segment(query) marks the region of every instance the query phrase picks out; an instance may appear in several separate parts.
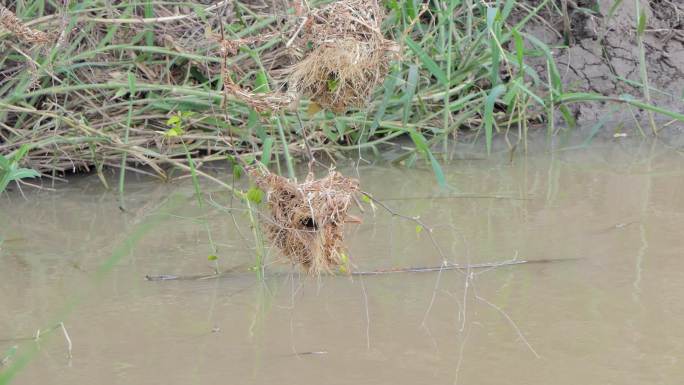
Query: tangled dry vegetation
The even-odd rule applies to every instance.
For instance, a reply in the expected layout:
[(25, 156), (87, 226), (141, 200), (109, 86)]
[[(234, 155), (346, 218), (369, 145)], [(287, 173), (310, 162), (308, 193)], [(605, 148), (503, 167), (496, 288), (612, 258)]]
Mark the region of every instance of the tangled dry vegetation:
[(302, 60), (294, 64), (289, 80), (290, 87), (297, 92), (309, 97), (323, 107), (338, 112), (344, 112), (350, 107), (359, 107), (367, 102), (376, 86), (383, 80), (387, 73), (390, 60), (397, 57), (399, 46), (393, 41), (385, 39), (380, 29), (384, 16), (384, 12), (375, 1), (353, 0), (332, 2), (320, 9), (313, 10), (309, 16), (305, 18), (303, 29), (304, 33), (295, 41), (300, 50), (307, 51), (308, 46), (314, 47)]
[[(3, 117), (3, 127), (15, 127), (3, 133), (3, 153), (25, 142), (34, 145), (28, 158), (32, 167), (45, 173), (95, 169), (100, 173), (104, 166), (136, 168), (136, 164), (143, 164), (163, 177), (165, 173), (164, 162), (169, 159), (182, 159), (181, 143), (193, 156), (208, 160), (242, 151), (238, 141), (247, 140), (258, 146), (257, 138), (237, 138), (232, 128), (236, 115), (250, 115), (249, 108), (262, 117), (292, 108), (301, 97), (311, 98), (324, 108), (340, 112), (362, 105), (385, 76), (391, 59), (398, 50), (397, 45), (383, 37), (380, 27), (384, 13), (375, 1), (341, 0), (318, 9), (302, 11), (296, 21), (279, 31), (265, 32), (249, 37), (239, 37), (221, 25), (208, 27), (200, 40), (198, 28), (188, 28), (192, 20), (177, 19), (185, 28), (163, 28), (164, 34), (150, 33), (149, 24), (174, 17), (160, 15), (154, 20), (115, 18), (91, 18), (93, 30), (91, 37), (67, 47), (73, 57), (90, 60), (105, 66), (74, 67), (68, 71), (90, 87), (72, 87), (59, 76), (57, 68), (75, 64), (67, 57), (56, 56), (56, 62), (42, 68), (34, 61), (28, 78), (10, 80), (23, 69), (18, 63), (5, 70), (5, 90), (25, 86), (25, 93), (4, 94), (13, 103)], [(344, 262), (344, 224), (354, 219), (347, 213), (359, 186), (357, 181), (332, 170), (325, 178), (315, 180), (311, 173), (302, 184), (262, 170), (249, 172), (257, 185), (268, 193), (269, 214), (263, 217), (264, 227), (271, 241), (292, 262), (314, 275), (332, 271)], [(214, 134), (199, 134), (195, 131), (182, 132), (183, 141), (163, 137), (165, 117), (158, 110), (177, 111), (183, 103), (193, 103), (195, 111), (203, 100), (211, 106), (220, 98), (222, 111), (205, 110), (202, 118), (183, 121), (184, 129), (209, 129), (214, 123)], [(7, 31), (19, 41), (11, 47), (30, 58), (44, 43), (50, 51), (51, 35), (31, 28), (19, 20), (9, 9), (1, 7), (0, 20)], [(152, 62), (145, 52), (136, 52), (133, 45), (127, 46), (134, 52), (128, 59), (109, 52), (103, 42), (121, 46), (128, 40), (150, 38), (163, 41), (147, 42), (179, 54), (172, 63)], [(276, 90), (258, 91), (238, 79), (264, 75), (265, 66), (281, 77), (270, 82)], [(132, 25), (122, 31), (97, 28), (111, 20), (117, 26), (117, 20), (129, 20)], [(181, 72), (186, 59), (195, 59), (199, 56), (206, 61), (204, 69), (191, 65), (189, 71)], [(128, 61), (126, 74), (107, 71), (107, 64)], [(202, 82), (219, 91), (187, 88), (188, 80)], [(278, 48), (256, 55), (254, 47), (274, 42)], [(29, 97), (39, 97), (38, 109), (21, 103)], [(158, 108), (143, 112), (152, 101)], [(130, 156), (120, 165), (123, 150)], [(47, 82), (38, 75), (43, 72), (49, 76)]]
[[(361, 107), (368, 101), (377, 85), (382, 82), (387, 73), (390, 61), (398, 58), (399, 47), (397, 43), (384, 37), (380, 27), (385, 16), (383, 10), (376, 1), (344, 0), (330, 3), (319, 9), (314, 9), (299, 18), (301, 24), (293, 31), (284, 31), (292, 36), (285, 46), (294, 64), (279, 72), (287, 75), (288, 92), (254, 93), (236, 86), (227, 74), (223, 77), (228, 80), (225, 90), (260, 111), (269, 110), (276, 111), (293, 106), (294, 102), (303, 96), (315, 101), (320, 107), (339, 113), (344, 113), (351, 107)], [(256, 39), (220, 39), (222, 55), (236, 55), (240, 46), (259, 40), (265, 40), (263, 36)]]
[(334, 272), (334, 268), (346, 263), (344, 240), (345, 223), (359, 221), (348, 213), (355, 195), (359, 190), (359, 181), (346, 177), (336, 171), (330, 171), (328, 175), (316, 180), (311, 172), (303, 183), (296, 183), (283, 177), (263, 170), (251, 169), (250, 173), (257, 186), (267, 192), (267, 202), (270, 213), (262, 218), (262, 225), (271, 241), (293, 264), (301, 266), (310, 274), (317, 275)]
[[(20, 20), (7, 6), (0, 9), (0, 62), (3, 68), (0, 72), (0, 153), (11, 153), (24, 144), (32, 144), (25, 163), (45, 175), (59, 176), (64, 173), (125, 167), (135, 171), (166, 177), (167, 159), (185, 162), (185, 150), (178, 141), (166, 141), (161, 134), (169, 128), (164, 124), (169, 116), (179, 111), (200, 112), (185, 123), (183, 138), (192, 158), (199, 163), (222, 158), (229, 154), (255, 151), (268, 139), (260, 128), (272, 125), (271, 118), (295, 108), (302, 97), (315, 99), (324, 108), (342, 111), (367, 101), (376, 85), (385, 75), (395, 45), (383, 37), (379, 27), (384, 13), (375, 1), (342, 0), (319, 9), (307, 9), (297, 0), (298, 17), (287, 14), (285, 10), (258, 2), (240, 3), (222, 1), (201, 9), (155, 4), (153, 17), (143, 18), (135, 16), (147, 12), (140, 6), (124, 3), (96, 11), (70, 13), (64, 8), (45, 8), (53, 14), (35, 21)], [(294, 120), (281, 115), (287, 143), (281, 143), (275, 150), (283, 155), (282, 145), (290, 146), (290, 154), (302, 153), (304, 147)], [(328, 139), (315, 130), (309, 139), (320, 143)]]
[(49, 42), (50, 37), (47, 33), (33, 29), (27, 26), (18, 19), (15, 14), (5, 7), (0, 4), (0, 25), (23, 42), (30, 44), (43, 44)]

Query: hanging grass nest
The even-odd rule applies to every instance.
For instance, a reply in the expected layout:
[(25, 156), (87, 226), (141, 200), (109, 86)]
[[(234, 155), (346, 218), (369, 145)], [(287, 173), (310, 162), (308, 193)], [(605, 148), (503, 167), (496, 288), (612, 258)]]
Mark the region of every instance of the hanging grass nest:
[(251, 170), (250, 172), (257, 186), (266, 192), (270, 215), (262, 216), (262, 225), (271, 242), (294, 264), (302, 266), (309, 274), (316, 275), (330, 273), (347, 262), (344, 252), (344, 228), (346, 223), (360, 221), (347, 213), (353, 201), (353, 194), (359, 191), (359, 184), (356, 179), (348, 178), (335, 171), (330, 171), (328, 175), (320, 179), (314, 179), (313, 174), (309, 174), (304, 182), (298, 184), (286, 178), (264, 171)]
[(303, 59), (294, 65), (288, 81), (289, 87), (299, 94), (308, 96), (322, 107), (339, 113), (345, 111), (350, 107), (360, 107), (366, 103), (375, 87), (383, 80), (388, 71), (389, 63), (399, 50), (398, 45), (393, 41), (384, 38), (380, 29), (384, 14), (383, 10), (375, 0), (341, 0), (312, 11), (306, 20), (302, 34), (296, 42), (296, 47), (307, 53)]

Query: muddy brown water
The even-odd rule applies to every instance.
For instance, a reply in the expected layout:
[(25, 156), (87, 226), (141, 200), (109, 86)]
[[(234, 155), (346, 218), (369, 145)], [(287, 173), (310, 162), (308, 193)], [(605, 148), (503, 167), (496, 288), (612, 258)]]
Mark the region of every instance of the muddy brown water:
[[(465, 275), (459, 272), (403, 274), (370, 277), (305, 279), (282, 265), (271, 265), (263, 284), (249, 271), (211, 281), (145, 282), (145, 274), (193, 274), (211, 271), (208, 225), (222, 268), (252, 263), (254, 254), (244, 213), (234, 213), (246, 241), (238, 233), (230, 216), (213, 205), (229, 205), (226, 193), (206, 184), (207, 204), (203, 210), (194, 202), (188, 181), (166, 184), (140, 179), (127, 185), (127, 214), (118, 210), (116, 193), (104, 190), (96, 177), (76, 178), (54, 191), (27, 192), (26, 200), (14, 191), (0, 201), (1, 234), (4, 240), (0, 252), (0, 354), (17, 345), (17, 351), (0, 370), (0, 377), (17, 369), (14, 384), (217, 384), (391, 384), (675, 384), (684, 379), (684, 272), (684, 158), (679, 152), (648, 141), (607, 142), (585, 147), (533, 152), (510, 163), (505, 152), (487, 159), (455, 160), (445, 167), (446, 180), (459, 191), (441, 197), (430, 170), (377, 164), (342, 168), (348, 174), (359, 173), (364, 188), (404, 214), (419, 216), (434, 227), (435, 238), (450, 261), (462, 263), (527, 259), (580, 258), (569, 262), (523, 265), (474, 272), (466, 291)], [(418, 233), (414, 224), (379, 210), (364, 214), (364, 223), (349, 232), (350, 255), (359, 269), (436, 265), (442, 261), (423, 230)], [(73, 345), (71, 359), (61, 330), (44, 331), (63, 320)], [(34, 336), (39, 328), (44, 332), (38, 342), (14, 339)]]

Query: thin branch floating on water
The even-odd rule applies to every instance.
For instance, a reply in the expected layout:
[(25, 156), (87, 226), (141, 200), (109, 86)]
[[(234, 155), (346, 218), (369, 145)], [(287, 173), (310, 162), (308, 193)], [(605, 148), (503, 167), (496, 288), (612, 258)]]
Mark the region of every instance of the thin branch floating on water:
[[(559, 259), (521, 260), (510, 260), (498, 262), (487, 262), (471, 264), (454, 264), (448, 263), (439, 266), (413, 267), (382, 269), (366, 271), (354, 271), (349, 274), (336, 274), (336, 276), (367, 276), (406, 273), (415, 273), (434, 272), (450, 270), (489, 269), (493, 268), (522, 265), (548, 263), (572, 261), (581, 258), (561, 258)], [(217, 274), (177, 275), (164, 274), (158, 275), (146, 275), (145, 279), (149, 281), (165, 281), (188, 280), (201, 280), (218, 278), (237, 273), (234, 268)]]

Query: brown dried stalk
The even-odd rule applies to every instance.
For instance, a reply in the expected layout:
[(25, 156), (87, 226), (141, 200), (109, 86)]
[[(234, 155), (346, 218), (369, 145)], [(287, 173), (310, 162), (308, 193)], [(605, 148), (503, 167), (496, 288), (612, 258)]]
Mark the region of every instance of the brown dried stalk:
[(25, 43), (39, 44), (43, 44), (50, 41), (50, 37), (47, 33), (33, 29), (25, 25), (17, 18), (15, 14), (5, 7), (0, 5), (0, 24), (11, 33), (15, 35), (20, 40)]

